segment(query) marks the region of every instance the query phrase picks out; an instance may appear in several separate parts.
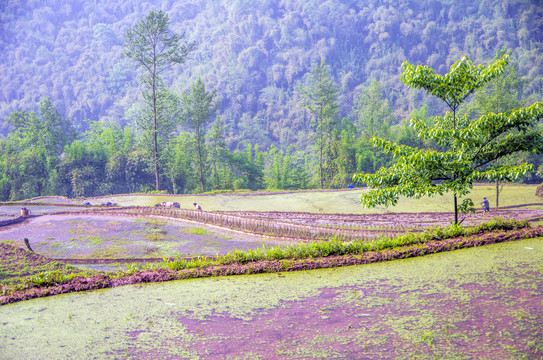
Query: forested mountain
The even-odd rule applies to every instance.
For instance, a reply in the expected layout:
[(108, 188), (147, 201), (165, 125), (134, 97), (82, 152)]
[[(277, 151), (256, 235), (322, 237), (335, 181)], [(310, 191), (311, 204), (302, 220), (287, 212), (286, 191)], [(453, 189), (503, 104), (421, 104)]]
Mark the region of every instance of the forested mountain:
[(108, 122), (123, 126), (131, 122), (128, 110), (138, 100), (139, 94), (136, 67), (122, 57), (123, 36), (127, 29), (151, 10), (163, 10), (168, 14), (173, 31), (184, 32), (197, 45), (186, 64), (175, 66), (167, 77), (168, 86), (180, 93), (201, 76), (207, 87), (216, 89), (220, 100), (219, 112), (228, 130), (227, 145), (234, 146), (242, 139), (267, 147), (273, 143), (284, 148), (292, 143), (302, 146), (307, 138), (308, 119), (300, 107), (299, 85), (314, 65), (324, 58), (340, 90), (341, 115), (350, 116), (358, 95), (375, 79), (379, 82), (398, 122), (415, 109), (429, 102), (428, 114), (439, 113), (442, 109), (419, 91), (409, 91), (399, 80), (401, 63), (406, 60), (414, 64), (426, 64), (444, 74), (452, 63), (465, 54), (476, 63), (487, 63), (503, 45), (513, 50), (513, 58), (521, 74), (531, 81), (524, 88), (524, 95), (541, 99), (543, 90), (543, 6), (540, 0), (400, 0), (394, 1), (372, 0), (207, 0), (107, 1), (101, 0), (43, 1), (2, 0), (0, 4), (1, 36), (0, 80), (0, 114), (2, 134), (7, 134), (5, 118), (14, 111), (37, 109), (40, 98), (48, 96), (61, 114), (72, 120), (79, 131), (89, 129), (86, 120)]
[[(426, 149), (438, 146), (418, 136), (407, 120), (412, 114), (431, 124), (433, 115), (443, 115), (447, 108), (434, 97), (404, 85), (400, 80), (403, 62), (426, 65), (443, 75), (465, 55), (475, 64), (489, 64), (498, 54), (510, 53), (510, 65), (502, 76), (476, 92), (459, 111), (473, 117), (492, 112), (503, 112), (543, 100), (543, 6), (540, 0), (200, 0), (122, 0), (0, 0), (0, 200), (15, 200), (41, 195), (61, 195), (76, 197), (153, 190), (181, 193), (235, 189), (279, 189), (340, 188), (351, 184), (353, 173), (372, 173), (393, 161), (391, 156), (373, 148), (371, 138), (377, 136), (404, 145)], [(188, 57), (161, 74), (159, 103), (165, 111), (162, 128), (154, 127), (148, 120), (150, 96), (135, 56), (126, 56), (127, 31), (151, 14), (169, 19), (168, 29), (183, 35), (191, 45)], [(521, 180), (527, 182), (543, 181), (543, 155), (523, 152), (503, 161), (534, 163), (536, 171)]]

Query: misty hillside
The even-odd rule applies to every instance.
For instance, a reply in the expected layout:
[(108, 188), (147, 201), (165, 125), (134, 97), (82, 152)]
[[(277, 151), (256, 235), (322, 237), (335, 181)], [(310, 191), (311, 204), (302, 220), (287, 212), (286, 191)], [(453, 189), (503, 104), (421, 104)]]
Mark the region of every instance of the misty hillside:
[(504, 45), (513, 51), (512, 59), (519, 71), (528, 81), (523, 92), (533, 100), (541, 99), (543, 91), (543, 7), (538, 0), (402, 0), (396, 1), (356, 0), (231, 0), (141, 1), (73, 0), (68, 2), (59, 0), (1, 0), (0, 5), (0, 80), (0, 134), (7, 134), (6, 117), (16, 110), (36, 110), (40, 99), (49, 95), (56, 109), (73, 121), (79, 131), (89, 129), (86, 120), (108, 122), (123, 126), (131, 122), (127, 112), (140, 96), (136, 67), (121, 56), (125, 30), (152, 10), (164, 10), (170, 18), (171, 28), (196, 42), (196, 49), (185, 64), (175, 66), (167, 77), (170, 87), (180, 93), (202, 76), (208, 88), (216, 88), (221, 102), (219, 113), (227, 126), (227, 143), (232, 146), (242, 139), (266, 146), (273, 144), (303, 143), (309, 122), (299, 105), (299, 85), (315, 64), (325, 59), (341, 92), (342, 116), (350, 116), (357, 95), (374, 80), (379, 80), (398, 122), (415, 109), (428, 102), (430, 114), (442, 112), (439, 104), (419, 91), (410, 90), (399, 81), (401, 63), (406, 60), (414, 64), (426, 64), (444, 74), (451, 64), (465, 54), (475, 63), (488, 63)]

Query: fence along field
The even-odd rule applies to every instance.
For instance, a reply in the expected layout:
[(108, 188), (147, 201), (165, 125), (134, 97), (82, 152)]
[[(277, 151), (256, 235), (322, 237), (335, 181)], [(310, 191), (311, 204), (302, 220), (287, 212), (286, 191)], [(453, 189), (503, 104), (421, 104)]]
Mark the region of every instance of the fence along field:
[(406, 231), (391, 227), (378, 229), (342, 229), (334, 227), (311, 226), (296, 224), (274, 220), (267, 220), (242, 216), (213, 212), (208, 212), (180, 209), (172, 209), (144, 207), (124, 207), (122, 208), (96, 209), (81, 211), (68, 211), (56, 213), (58, 215), (94, 214), (98, 215), (127, 216), (155, 216), (192, 221), (221, 227), (257, 235), (304, 240), (328, 239), (335, 236), (347, 241), (376, 238), (384, 234), (391, 236), (396, 236)]
[[(353, 192), (339, 191), (331, 192), (297, 192), (290, 194), (248, 195), (238, 196), (230, 194), (228, 203), (221, 197), (210, 195), (200, 195), (199, 203), (205, 202), (213, 211), (197, 211), (190, 209), (183, 209), (128, 205), (143, 205), (142, 202), (155, 202), (159, 200), (186, 202), (186, 196), (166, 196), (159, 199), (155, 197), (130, 195), (126, 199), (121, 196), (105, 197), (94, 200), (118, 202), (126, 206), (120, 207), (94, 207), (82, 210), (72, 199), (69, 204), (62, 204), (65, 208), (42, 212), (59, 215), (64, 214), (82, 214), (167, 217), (207, 224), (256, 235), (294, 239), (303, 241), (316, 240), (325, 240), (334, 237), (347, 241), (373, 239), (383, 236), (393, 238), (408, 231), (415, 232), (431, 226), (446, 226), (451, 222), (447, 213), (430, 211), (442, 210), (449, 201), (448, 197), (439, 197), (417, 200), (418, 206), (414, 206), (413, 199), (401, 199), (397, 207), (391, 209), (387, 212), (398, 211), (398, 213), (369, 214), (361, 208), (360, 204), (350, 204), (351, 210), (359, 209), (358, 213), (347, 214), (315, 213), (298, 213), (297, 204), (301, 203), (314, 210), (317, 203), (329, 211), (338, 210), (338, 205), (345, 210), (345, 203), (355, 203), (357, 195)], [(509, 207), (532, 203), (541, 200), (535, 194), (535, 186), (505, 186), (502, 191), (502, 204)], [(534, 218), (534, 214), (527, 210), (508, 211), (494, 208), (487, 216), (480, 213), (468, 215), (464, 224), (472, 224), (490, 220), (496, 216), (526, 219)], [(294, 211), (283, 212), (265, 211), (258, 211), (264, 202), (265, 207), (276, 204), (290, 203)], [(475, 199), (491, 193), (493, 189), (491, 184), (475, 186), (471, 195)], [(44, 202), (52, 199), (38, 199), (34, 202), (17, 203), (21, 205), (48, 207)], [(423, 204), (427, 212), (415, 212)], [(54, 199), (54, 205), (58, 205), (63, 199)], [(325, 219), (336, 217), (327, 223)]]
[[(257, 235), (300, 240), (304, 241), (329, 239), (335, 237), (344, 241), (367, 240), (382, 237), (394, 238), (408, 231), (417, 232), (440, 223), (447, 223), (449, 214), (434, 215), (430, 214), (425, 214), (418, 216), (414, 214), (388, 214), (376, 216), (360, 215), (353, 215), (355, 221), (349, 222), (349, 216), (339, 214), (335, 219), (336, 223), (324, 226), (300, 224), (288, 216), (296, 217), (297, 213), (275, 213), (276, 217), (268, 214), (239, 212), (244, 215), (171, 208), (137, 207), (124, 207), (122, 208), (94, 209), (83, 211), (71, 211), (56, 214), (88, 214), (122, 216), (151, 216), (192, 221)], [(495, 216), (523, 219), (529, 219), (535, 216), (540, 217), (543, 212), (539, 210), (517, 210), (513, 212), (505, 210), (497, 210), (492, 214), (477, 214), (470, 217), (466, 223), (472, 225), (479, 222), (491, 220)], [(310, 218), (329, 217), (334, 217), (333, 215), (301, 214), (299, 215), (309, 217), (308, 222), (315, 222)], [(346, 227), (338, 224), (337, 221), (350, 225)], [(284, 217), (284, 221), (279, 220)]]

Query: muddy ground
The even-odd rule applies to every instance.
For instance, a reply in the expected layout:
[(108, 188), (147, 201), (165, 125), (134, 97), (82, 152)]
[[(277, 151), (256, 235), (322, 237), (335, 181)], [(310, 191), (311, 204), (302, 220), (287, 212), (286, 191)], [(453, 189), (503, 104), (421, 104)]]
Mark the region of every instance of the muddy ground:
[(122, 262), (126, 259), (143, 259), (181, 256), (186, 257), (223, 255), (236, 249), (244, 250), (261, 247), (265, 245), (269, 247), (279, 245), (285, 242), (269, 238), (262, 238), (202, 224), (196, 224), (177, 219), (96, 215), (77, 214), (69, 215), (50, 214), (27, 218), (24, 222), (0, 228), (0, 240), (24, 247), (22, 239), (27, 237), (34, 251), (47, 257), (70, 261), (76, 259), (86, 259), (90, 262), (101, 259), (113, 260), (118, 259)]

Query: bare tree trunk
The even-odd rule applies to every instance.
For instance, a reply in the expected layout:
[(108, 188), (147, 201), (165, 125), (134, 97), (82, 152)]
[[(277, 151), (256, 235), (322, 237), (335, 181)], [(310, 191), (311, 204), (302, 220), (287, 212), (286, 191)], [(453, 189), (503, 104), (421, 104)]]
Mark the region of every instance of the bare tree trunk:
[(496, 180), (496, 207), (499, 207), (499, 180)]
[(320, 124), (320, 135), (319, 133), (320, 139), (320, 145), (319, 143), (320, 151), (319, 167), (320, 173), (320, 188), (322, 189), (324, 188), (323, 169), (323, 154), (324, 140), (323, 142), (324, 134), (324, 126), (323, 111), (321, 107), (320, 112), (320, 119), (318, 120)]
[(320, 157), (319, 161), (320, 179), (320, 188), (323, 189), (323, 170), (322, 159), (323, 155), (322, 144), (321, 142), (320, 149)]
[[(159, 162), (158, 145), (158, 128), (157, 121), (158, 123), (157, 114), (157, 107), (156, 80), (156, 76), (153, 72), (152, 79), (152, 89), (153, 105), (154, 127), (153, 138), (154, 136), (154, 154), (155, 168), (156, 190), (158, 191), (160, 190), (159, 173), (159, 167), (158, 160)], [(154, 63), (155, 70), (156, 72), (156, 66)]]
[(458, 213), (457, 198), (456, 194), (454, 194), (454, 224), (458, 224)]
[[(496, 207), (499, 207), (499, 180), (496, 180)], [(499, 163), (499, 159), (497, 159), (496, 162), (497, 166)]]

